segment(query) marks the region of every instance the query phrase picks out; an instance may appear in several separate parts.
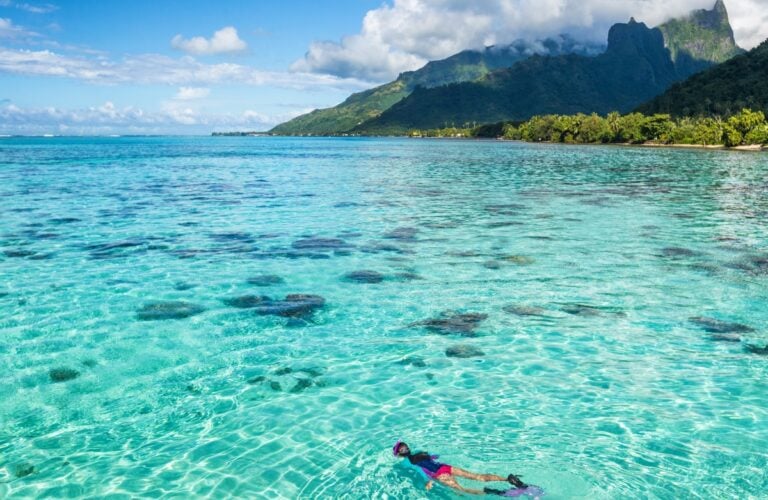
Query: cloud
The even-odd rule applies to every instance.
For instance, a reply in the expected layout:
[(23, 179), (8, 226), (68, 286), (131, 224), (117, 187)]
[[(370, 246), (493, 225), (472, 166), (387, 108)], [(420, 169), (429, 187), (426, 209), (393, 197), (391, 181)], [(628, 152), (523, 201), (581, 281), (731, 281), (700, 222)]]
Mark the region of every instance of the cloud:
[(39, 4), (19, 3), (14, 6), (19, 9), (32, 13), (37, 14), (46, 14), (58, 10), (58, 6), (49, 3), (43, 4)]
[(200, 36), (188, 39), (184, 39), (179, 33), (171, 39), (171, 46), (176, 49), (195, 55), (208, 55), (226, 53), (239, 52), (247, 49), (247, 44), (239, 38), (237, 31), (234, 27), (229, 26), (216, 31), (210, 40)]
[(15, 3), (10, 0), (0, 0), (0, 7), (14, 7), (18, 9), (23, 10), (30, 13), (39, 14), (44, 14), (52, 12), (58, 10), (58, 6), (49, 3), (43, 4)]
[(54, 107), (36, 108), (22, 108), (10, 103), (0, 104), (0, 134), (29, 134), (60, 133), (75, 134), (150, 133), (210, 133), (213, 129), (230, 130), (265, 130), (276, 124), (291, 118), (295, 114), (278, 115), (272, 116), (253, 110), (247, 110), (240, 113), (205, 114), (185, 105), (169, 103), (157, 112), (148, 112), (140, 108), (130, 106), (121, 108), (109, 101), (99, 106), (77, 109), (63, 109)]
[(49, 50), (12, 49), (0, 47), (0, 73), (7, 73), (31, 76), (43, 76), (75, 79), (89, 83), (113, 85), (120, 84), (162, 84), (190, 87), (217, 84), (241, 84), (259, 86), (266, 85), (284, 88), (307, 90), (330, 88), (353, 91), (366, 88), (367, 84), (359, 80), (341, 78), (330, 75), (284, 72), (264, 71), (243, 65), (228, 63), (204, 64), (187, 55), (178, 59), (156, 54), (146, 54), (127, 57), (120, 61), (112, 61), (102, 55), (86, 56), (67, 55)]
[(738, 44), (744, 48), (750, 49), (758, 45), (768, 38), (768, 0), (726, 0), (726, 6), (729, 12), (729, 17), (734, 30), (735, 37)]
[[(393, 79), (399, 72), (416, 69), (430, 60), (445, 58), (462, 50), (512, 42), (520, 38), (530, 40), (567, 33), (584, 40), (605, 42), (609, 26), (617, 22), (626, 22), (631, 16), (652, 26), (699, 8), (711, 8), (716, 0), (680, 0), (673, 2), (666, 0), (485, 0), (477, 3), (458, 0), (396, 0), (392, 3), (368, 11), (363, 20), (361, 32), (343, 37), (339, 42), (321, 41), (312, 43), (304, 57), (295, 62), (291, 67), (295, 71), (318, 73), (377, 81)], [(751, 48), (768, 36), (768, 0), (726, 0), (737, 42), (746, 48)]]
[(174, 99), (179, 100), (193, 100), (202, 99), (206, 97), (210, 94), (210, 89), (202, 87), (180, 87)]
[(0, 18), (0, 39), (4, 38), (9, 39), (15, 39), (27, 37), (37, 37), (39, 35), (31, 31), (29, 31), (24, 28), (14, 24), (10, 18)]

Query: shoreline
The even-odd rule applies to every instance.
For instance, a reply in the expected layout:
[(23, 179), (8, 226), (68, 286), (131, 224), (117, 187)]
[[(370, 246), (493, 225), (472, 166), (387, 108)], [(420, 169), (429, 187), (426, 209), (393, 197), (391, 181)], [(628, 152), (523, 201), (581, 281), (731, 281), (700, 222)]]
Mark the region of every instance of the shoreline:
[(526, 144), (544, 144), (574, 146), (608, 146), (633, 147), (683, 149), (697, 149), (713, 151), (768, 152), (768, 145), (755, 144), (730, 147), (723, 145), (689, 144), (662, 144), (650, 142), (634, 144), (630, 143), (572, 143), (545, 141), (526, 141), (518, 139), (506, 139), (502, 137), (470, 137), (466, 136), (460, 137), (431, 137), (400, 135), (285, 135), (275, 134), (266, 136), (271, 137), (306, 138), (379, 138), (402, 139), (433, 140), (468, 141), (491, 141), (510, 142)]

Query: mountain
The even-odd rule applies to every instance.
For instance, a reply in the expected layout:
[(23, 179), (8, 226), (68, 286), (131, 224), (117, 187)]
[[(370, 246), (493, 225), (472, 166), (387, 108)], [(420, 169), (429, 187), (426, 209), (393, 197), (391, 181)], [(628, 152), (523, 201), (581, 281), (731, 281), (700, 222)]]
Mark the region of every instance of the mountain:
[(682, 18), (672, 19), (658, 26), (664, 36), (666, 46), (669, 50), (673, 61), (681, 73), (693, 74), (709, 67), (714, 63), (721, 63), (745, 51), (736, 45), (726, 8), (723, 0), (717, 0), (712, 10), (697, 10)]
[(684, 18), (670, 20), (654, 30), (632, 19), (626, 24), (617, 24), (610, 28), (606, 53), (591, 57), (573, 55), (553, 57), (534, 56), (509, 68), (495, 71), (478, 80), (429, 89), (417, 88), (411, 95), (395, 104), (379, 116), (355, 128), (354, 132), (368, 134), (398, 134), (414, 128), (437, 128), (478, 123), (524, 120), (543, 114), (607, 113), (611, 111), (627, 112), (664, 91), (673, 84), (721, 61), (740, 51), (735, 43), (724, 4), (718, 0), (712, 10), (695, 11)]
[(483, 51), (467, 50), (442, 60), (429, 62), (419, 70), (402, 73), (395, 81), (352, 95), (342, 103), (332, 108), (316, 110), (279, 125), (269, 132), (282, 135), (324, 135), (345, 133), (368, 120), (378, 117), (381, 113), (409, 95), (418, 87), (431, 88), (453, 83), (476, 80), (496, 69), (510, 67), (516, 62), (527, 58), (534, 54), (556, 55), (573, 53), (580, 54), (596, 54), (603, 51), (602, 45), (580, 43), (566, 35), (535, 42), (517, 41), (509, 45), (498, 47), (487, 47)]
[(525, 120), (536, 114), (621, 111), (626, 112), (664, 91), (672, 84), (744, 51), (736, 45), (723, 0), (717, 0), (712, 10), (697, 10), (684, 17), (668, 21), (653, 30), (632, 19), (628, 24), (616, 24), (610, 29), (607, 50), (600, 55), (594, 46), (582, 46), (567, 37), (532, 44), (520, 41), (502, 48), (489, 47), (482, 51), (465, 51), (440, 61), (430, 62), (418, 71), (403, 73), (393, 82), (353, 95), (336, 107), (314, 111), (277, 126), (271, 132), (276, 134), (295, 135), (304, 134), (327, 135), (346, 133), (400, 133), (413, 128), (437, 128), (452, 124), (485, 123), (509, 120)]
[(553, 57), (534, 56), (507, 69), (496, 71), (477, 81), (449, 85), (431, 89), (417, 88), (410, 96), (395, 104), (379, 117), (356, 128), (356, 132), (379, 134), (400, 133), (411, 128), (438, 128), (452, 125), (461, 126), (468, 123), (490, 123), (504, 121), (524, 120), (538, 114), (607, 113), (614, 110), (625, 112), (665, 90), (680, 77), (664, 44), (662, 32), (633, 20), (626, 24), (616, 24), (610, 29), (607, 52), (594, 57), (572, 55)]
[(674, 85), (664, 93), (637, 109), (645, 114), (658, 113), (667, 113), (677, 116), (702, 115), (713, 115), (728, 116), (744, 108), (768, 113), (768, 40), (749, 52), (735, 57), (722, 64), (695, 75), (685, 81)]

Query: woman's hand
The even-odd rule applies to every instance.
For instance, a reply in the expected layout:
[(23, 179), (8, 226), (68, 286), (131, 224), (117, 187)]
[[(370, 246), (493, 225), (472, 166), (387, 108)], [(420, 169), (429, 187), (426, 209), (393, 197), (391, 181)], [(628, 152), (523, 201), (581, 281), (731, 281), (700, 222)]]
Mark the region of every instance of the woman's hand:
[(431, 481), (428, 481), (425, 487), (427, 491), (430, 491), (433, 486), (433, 481), (429, 480)]

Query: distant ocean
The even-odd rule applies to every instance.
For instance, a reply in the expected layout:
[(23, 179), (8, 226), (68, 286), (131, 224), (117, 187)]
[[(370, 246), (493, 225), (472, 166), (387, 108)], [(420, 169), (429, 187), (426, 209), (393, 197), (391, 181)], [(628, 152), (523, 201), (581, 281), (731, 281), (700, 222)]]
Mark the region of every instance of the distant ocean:
[[(768, 158), (735, 152), (394, 139), (120, 137), (116, 138), (3, 138), (0, 142), (0, 498), (67, 497), (420, 498), (424, 482), (390, 455), (396, 439), (441, 455), (441, 461), (478, 472), (515, 473), (546, 490), (550, 498), (758, 498), (768, 490)], [(437, 486), (428, 496), (450, 498), (449, 491)]]

